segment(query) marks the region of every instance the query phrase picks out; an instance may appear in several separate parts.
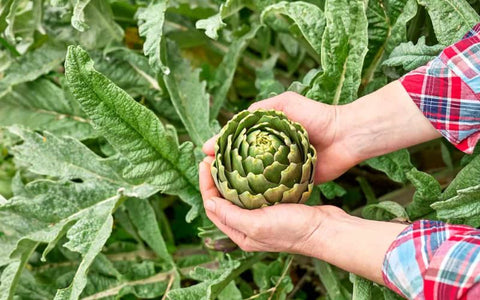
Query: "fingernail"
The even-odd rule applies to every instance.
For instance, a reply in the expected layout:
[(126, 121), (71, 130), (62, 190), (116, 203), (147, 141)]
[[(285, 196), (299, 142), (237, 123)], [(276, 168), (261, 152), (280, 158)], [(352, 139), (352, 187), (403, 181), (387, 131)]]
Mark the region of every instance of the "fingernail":
[(205, 203), (205, 208), (210, 211), (214, 212), (215, 210), (215, 205), (216, 205), (214, 201), (212, 200), (207, 200)]

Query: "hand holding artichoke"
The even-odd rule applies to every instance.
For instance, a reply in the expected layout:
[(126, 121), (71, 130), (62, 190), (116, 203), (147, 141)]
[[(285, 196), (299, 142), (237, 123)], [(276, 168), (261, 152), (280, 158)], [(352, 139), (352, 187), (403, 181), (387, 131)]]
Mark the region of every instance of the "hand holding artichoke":
[(316, 160), (316, 149), (310, 145), (307, 132), (300, 124), (291, 121), (281, 112), (270, 110), (258, 110), (253, 112), (243, 111), (233, 117), (222, 129), (215, 145), (215, 159), (212, 164), (211, 171), (215, 184), (224, 198), (242, 207), (251, 209), (281, 203), (302, 203), (306, 201), (312, 192)]

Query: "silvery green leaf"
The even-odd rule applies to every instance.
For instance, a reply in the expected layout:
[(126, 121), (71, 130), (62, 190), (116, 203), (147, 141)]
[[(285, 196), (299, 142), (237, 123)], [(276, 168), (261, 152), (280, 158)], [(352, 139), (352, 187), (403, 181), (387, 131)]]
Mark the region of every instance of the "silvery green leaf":
[(90, 2), (92, 0), (75, 0), (73, 9), (73, 13), (71, 21), (73, 27), (79, 31), (83, 32), (89, 28), (88, 24), (86, 24), (84, 11), (86, 7)]
[(330, 104), (342, 104), (351, 102), (357, 98), (357, 91), (360, 85), (364, 58), (367, 52), (368, 38), (368, 24), (366, 14), (366, 6), (365, 1), (361, 0), (348, 1), (344, 0), (327, 0), (325, 6), (326, 27), (322, 39), (321, 63), (324, 72), (314, 80), (312, 88), (306, 94), (307, 97)]
[(411, 182), (416, 189), (413, 197), (413, 201), (406, 207), (406, 210), (410, 219), (414, 220), (423, 216), (431, 212), (432, 211), (431, 204), (439, 200), (441, 193), (442, 189), (439, 182), (431, 175), (424, 172), (418, 171), (415, 167), (413, 169), (407, 172), (406, 175), (407, 179)]
[(468, 3), (466, 0), (457, 0), (453, 1), (449, 0), (417, 0), (418, 3), (426, 8), (430, 16), (436, 36), (440, 44), (447, 45), (453, 44), (459, 40), (476, 24), (480, 21), (480, 17)]
[(367, 219), (382, 221), (389, 221), (395, 218), (401, 218), (408, 219), (407, 213), (403, 207), (399, 204), (395, 202), (391, 201), (383, 201), (378, 203), (365, 206), (362, 211), (362, 216)]
[(257, 98), (259, 99), (263, 99), (271, 97), (277, 95), (281, 93), (285, 90), (284, 86), (278, 81), (275, 78), (274, 70), (278, 57), (276, 54), (263, 63), (261, 67), (256, 70), (256, 75), (255, 86), (259, 92)]
[(446, 200), (437, 202), (432, 204), (432, 208), (436, 211), (438, 217), (444, 220), (455, 219), (467, 219), (471, 217), (477, 217), (480, 213), (480, 185), (477, 185), (466, 188), (457, 190), (457, 192), (455, 196)]
[(210, 96), (206, 91), (206, 82), (200, 82), (200, 69), (192, 70), (189, 61), (180, 56), (178, 48), (173, 41), (168, 41), (166, 48), (166, 66), (172, 71), (168, 74), (164, 74), (163, 78), (173, 104), (192, 140), (197, 146), (201, 147), (214, 133), (210, 126), (209, 107)]
[(221, 4), (220, 8), (218, 13), (213, 15), (206, 19), (201, 19), (196, 22), (196, 29), (204, 29), (207, 36), (214, 40), (218, 39), (218, 31), (227, 25), (223, 21), (223, 19), (234, 14), (244, 7), (245, 4), (244, 1), (236, 0), (228, 0), (223, 4)]
[(384, 155), (366, 160), (365, 163), (369, 166), (375, 169), (385, 172), (389, 178), (395, 181), (404, 183), (407, 179), (406, 172), (410, 171), (413, 167), (408, 150), (404, 149)]
[(438, 44), (433, 46), (429, 46), (425, 44), (425, 37), (421, 36), (415, 46), (412, 42), (403, 43), (399, 45), (393, 50), (388, 59), (383, 62), (383, 65), (391, 67), (402, 66), (405, 71), (410, 71), (416, 68), (424, 65), (437, 56), (446, 46)]
[(17, 124), (33, 130), (45, 130), (58, 135), (67, 135), (77, 138), (81, 140), (95, 137), (96, 134), (76, 102), (72, 103), (65, 94), (63, 90), (51, 81), (44, 79), (38, 79), (34, 81), (20, 84), (13, 86), (9, 92), (0, 98), (0, 125), (7, 126)]
[[(417, 12), (417, 5), (416, 0), (388, 0), (386, 1), (368, 1), (367, 17), (369, 22), (368, 29), (369, 40), (368, 45), (368, 52), (365, 59), (365, 68), (362, 80), (365, 94), (377, 89), (379, 84), (376, 82), (383, 74), (381, 69), (382, 63), (390, 54), (395, 47), (402, 42), (406, 41), (407, 22), (413, 18)], [(381, 82), (382, 87), (387, 82)]]
[(202, 202), (198, 188), (197, 175), (197, 167), (193, 153), (193, 145), (187, 142), (179, 145), (173, 128), (162, 124), (154, 114), (154, 113), (135, 101), (125, 92), (93, 68), (93, 63), (87, 53), (79, 47), (70, 46), (65, 65), (67, 81), (72, 92), (92, 121), (94, 128), (103, 134), (110, 144), (129, 161), (130, 165), (124, 170), (124, 175), (131, 180), (139, 182), (147, 182), (159, 188), (164, 193), (180, 196), (186, 202), (190, 204), (192, 208), (186, 219), (190, 221), (197, 215)]
[(161, 58), (161, 43), (163, 35), (163, 26), (165, 18), (165, 12), (167, 8), (167, 0), (156, 0), (158, 1), (153, 1), (145, 8), (139, 8), (137, 14), (139, 35), (146, 38), (143, 47), (144, 54), (149, 58), (149, 63), (156, 73), (169, 73), (170, 71), (167, 67), (163, 65)]
[(65, 49), (61, 46), (49, 44), (46, 44), (41, 47), (23, 56), (17, 61), (11, 64), (5, 72), (4, 78), (0, 81), (0, 96), (2, 96), (8, 92), (8, 89), (17, 84), (32, 81), (60, 66), (60, 64), (64, 59), (65, 53)]
[(250, 31), (238, 38), (234, 39), (223, 59), (216, 71), (214, 81), (212, 85), (212, 103), (210, 111), (210, 118), (215, 119), (219, 112), (227, 97), (228, 92), (232, 83), (237, 66), (242, 54), (247, 46), (249, 41), (255, 37), (259, 29), (259, 25), (253, 25)]
[(261, 18), (262, 22), (271, 25), (275, 28), (284, 28), (285, 31), (290, 31), (290, 25), (286, 24), (279, 24), (283, 20), (277, 16), (279, 15), (285, 15), (297, 26), (301, 34), (316, 53), (320, 55), (322, 51), (322, 36), (325, 26), (325, 18), (324, 14), (320, 8), (313, 4), (301, 1), (293, 2), (282, 1), (267, 7), (262, 11)]

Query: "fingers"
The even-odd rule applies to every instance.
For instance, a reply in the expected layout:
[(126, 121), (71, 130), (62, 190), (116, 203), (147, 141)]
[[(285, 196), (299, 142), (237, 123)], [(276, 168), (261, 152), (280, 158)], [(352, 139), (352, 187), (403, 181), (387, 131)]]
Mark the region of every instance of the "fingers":
[(214, 156), (215, 154), (215, 144), (218, 137), (218, 135), (219, 134), (215, 135), (205, 142), (202, 147), (202, 151), (207, 155), (210, 156)]
[(303, 125), (307, 130), (309, 132), (316, 132), (323, 127), (322, 124), (326, 123), (331, 120), (328, 116), (331, 112), (332, 108), (329, 106), (324, 104), (307, 98), (293, 92), (286, 92), (268, 99), (253, 103), (247, 110), (252, 111), (259, 109), (272, 109), (284, 112), (288, 118)]
[(199, 181), (200, 191), (204, 200), (209, 199), (213, 197), (219, 197), (220, 195), (216, 187), (210, 172), (210, 165), (213, 158), (208, 156), (199, 164)]

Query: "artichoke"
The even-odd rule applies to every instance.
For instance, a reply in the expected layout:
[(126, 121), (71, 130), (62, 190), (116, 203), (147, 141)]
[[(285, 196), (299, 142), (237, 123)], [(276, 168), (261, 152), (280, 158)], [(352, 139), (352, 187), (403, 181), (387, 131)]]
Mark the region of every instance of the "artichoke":
[(310, 145), (307, 132), (300, 124), (291, 121), (281, 112), (270, 110), (258, 110), (253, 112), (243, 111), (234, 116), (222, 129), (215, 145), (215, 158), (212, 164), (211, 172), (216, 185), (223, 197), (241, 207), (252, 209), (280, 203), (303, 203), (308, 199), (312, 191), (316, 160), (316, 150)]

